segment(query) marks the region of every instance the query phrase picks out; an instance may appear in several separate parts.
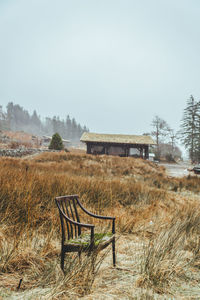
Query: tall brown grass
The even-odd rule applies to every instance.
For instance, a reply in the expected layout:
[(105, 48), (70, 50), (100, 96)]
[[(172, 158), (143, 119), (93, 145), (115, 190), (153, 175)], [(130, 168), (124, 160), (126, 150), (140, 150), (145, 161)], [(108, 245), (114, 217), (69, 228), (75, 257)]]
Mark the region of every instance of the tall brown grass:
[(169, 223), (159, 230), (156, 235), (151, 238), (144, 246), (144, 251), (141, 263), (141, 273), (142, 275), (138, 281), (139, 286), (150, 288), (152, 288), (159, 293), (169, 293), (169, 288), (177, 278), (182, 278), (185, 280), (190, 280), (191, 284), (196, 282), (197, 278), (195, 278), (194, 273), (199, 271), (200, 261), (200, 212), (197, 210), (198, 206), (192, 207), (186, 205), (184, 211), (182, 210), (175, 213)]
[[(200, 191), (199, 178), (195, 177), (189, 177), (182, 179), (176, 179), (168, 178), (165, 174), (164, 169), (152, 163), (140, 159), (100, 156), (92, 156), (84, 154), (62, 153), (44, 153), (31, 159), (0, 158), (0, 281), (5, 287), (6, 281), (2, 279), (12, 273), (15, 279), (8, 285), (16, 287), (20, 278), (23, 278), (22, 289), (33, 287), (47, 287), (51, 285), (53, 289), (47, 293), (55, 292), (56, 297), (61, 293), (65, 293), (67, 289), (78, 295), (88, 293), (94, 279), (92, 268), (88, 262), (81, 265), (75, 262), (74, 275), (63, 278), (59, 265), (60, 241), (60, 232), (58, 212), (53, 199), (57, 196), (68, 194), (79, 194), (82, 202), (88, 209), (100, 214), (117, 216), (117, 232), (135, 233), (148, 236), (149, 221), (156, 223), (155, 233), (145, 251), (145, 257), (142, 272), (144, 281), (153, 286), (157, 286), (162, 290), (164, 284), (176, 273), (181, 269), (180, 264), (175, 258), (182, 249), (183, 239), (185, 247), (190, 247), (187, 231), (194, 232), (194, 224), (198, 224), (198, 217), (194, 218), (187, 210), (185, 214), (173, 217), (176, 211), (183, 212), (185, 205), (185, 198), (177, 192), (182, 191), (197, 193)], [(196, 265), (199, 255), (197, 249), (198, 244), (196, 232), (192, 239)], [(80, 272), (86, 274), (79, 290), (74, 287), (80, 276)], [(173, 267), (168, 267), (173, 260)], [(97, 221), (96, 226), (102, 226)], [(180, 262), (185, 264), (185, 259)], [(73, 262), (69, 260), (69, 266)], [(160, 279), (156, 279), (159, 273)], [(162, 270), (165, 264), (165, 271)]]

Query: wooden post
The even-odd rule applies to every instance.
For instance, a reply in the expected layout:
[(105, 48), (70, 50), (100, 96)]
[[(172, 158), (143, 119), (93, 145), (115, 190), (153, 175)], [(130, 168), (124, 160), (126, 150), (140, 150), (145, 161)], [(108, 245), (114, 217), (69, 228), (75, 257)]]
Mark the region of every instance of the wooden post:
[(91, 154), (91, 144), (89, 143), (87, 143), (87, 154)]
[(145, 146), (145, 159), (149, 159), (149, 146)]
[(140, 153), (140, 157), (143, 158), (143, 148), (141, 146), (139, 149)]
[(129, 155), (129, 147), (127, 146), (125, 146), (125, 156), (128, 157)]
[(108, 155), (109, 150), (108, 152), (108, 147), (109, 146), (105, 145), (105, 154)]

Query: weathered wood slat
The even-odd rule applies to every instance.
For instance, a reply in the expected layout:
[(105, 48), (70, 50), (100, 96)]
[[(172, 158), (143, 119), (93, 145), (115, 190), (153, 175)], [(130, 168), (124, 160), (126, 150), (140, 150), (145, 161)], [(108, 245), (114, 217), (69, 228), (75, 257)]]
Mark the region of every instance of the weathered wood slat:
[[(79, 200), (77, 195), (71, 195), (67, 196), (55, 197), (56, 204), (59, 210), (60, 219), (61, 223), (62, 234), (61, 249), (61, 267), (64, 272), (64, 261), (65, 253), (70, 252), (78, 252), (79, 254), (83, 251), (86, 252), (91, 253), (91, 251), (99, 251), (103, 249), (112, 243), (113, 265), (115, 266), (116, 262), (115, 255), (115, 217), (111, 217), (101, 216), (94, 214), (85, 209)], [(102, 239), (103, 240), (98, 240), (98, 243), (94, 241), (97, 237), (94, 232), (95, 225), (91, 224), (80, 223), (80, 218), (78, 213), (77, 204), (82, 211), (91, 217), (100, 219), (104, 220), (108, 220), (112, 221), (112, 235), (106, 241)], [(90, 234), (89, 238), (86, 243), (82, 242), (83, 241), (77, 239), (81, 234), (81, 228), (85, 228), (90, 229)], [(65, 235), (67, 230), (67, 236)], [(78, 232), (76, 231), (78, 227)]]

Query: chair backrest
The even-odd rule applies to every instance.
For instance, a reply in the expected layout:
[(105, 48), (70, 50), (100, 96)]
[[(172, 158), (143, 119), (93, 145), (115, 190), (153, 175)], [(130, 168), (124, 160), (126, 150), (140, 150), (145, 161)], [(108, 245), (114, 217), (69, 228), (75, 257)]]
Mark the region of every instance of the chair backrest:
[[(61, 224), (62, 234), (62, 241), (64, 242), (67, 238), (68, 240), (72, 239), (81, 235), (81, 226), (77, 225), (70, 221), (71, 220), (80, 223), (80, 218), (78, 210), (78, 195), (69, 195), (65, 196), (57, 197), (55, 199), (59, 212)], [(67, 237), (66, 235), (67, 232)]]

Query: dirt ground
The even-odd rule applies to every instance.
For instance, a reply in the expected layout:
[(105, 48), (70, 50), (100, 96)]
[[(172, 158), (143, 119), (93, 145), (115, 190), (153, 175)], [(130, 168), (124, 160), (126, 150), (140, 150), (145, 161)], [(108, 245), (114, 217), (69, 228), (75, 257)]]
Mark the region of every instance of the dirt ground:
[(193, 168), (193, 165), (188, 162), (180, 162), (175, 164), (173, 163), (159, 163), (159, 165), (164, 166), (168, 175), (174, 177), (182, 177), (190, 175), (194, 175), (195, 174), (191, 171), (188, 170)]
[(135, 235), (124, 235), (118, 238), (116, 250), (117, 254), (117, 264), (116, 268), (112, 268), (112, 257), (111, 250), (106, 258), (101, 267), (98, 275), (96, 278), (90, 295), (83, 297), (84, 300), (91, 300), (96, 299), (100, 300), (123, 299), (147, 299), (142, 297), (143, 292), (141, 288), (136, 286), (139, 279), (139, 275), (141, 267), (141, 255), (143, 251), (143, 243), (141, 243), (141, 239)]
[(141, 267), (143, 263), (144, 255), (144, 246), (148, 242), (146, 238), (142, 239), (138, 236), (133, 234), (123, 235), (118, 239), (116, 248), (117, 252), (117, 264), (116, 268), (112, 268), (112, 259), (111, 250), (102, 265), (96, 278), (90, 295), (82, 297), (85, 300), (109, 300), (113, 299), (118, 300), (118, 299), (129, 300), (146, 300), (144, 299), (153, 300), (153, 299), (160, 300), (169, 299), (167, 300), (178, 299), (186, 300), (193, 299), (200, 299), (200, 287), (198, 283), (194, 287), (190, 285), (190, 283), (183, 285), (182, 283), (174, 282), (169, 290), (169, 294), (159, 294), (152, 290), (143, 288), (141, 283)]
[[(101, 266), (96, 277), (90, 294), (82, 297), (83, 300), (120, 300), (118, 299), (127, 300), (146, 300), (144, 299), (153, 300), (176, 300), (180, 299), (184, 300), (195, 299), (200, 299), (200, 284), (197, 282), (195, 286), (191, 286), (189, 283), (184, 285), (174, 282), (170, 288), (169, 293), (161, 294), (156, 293), (153, 289), (144, 289), (141, 284), (141, 267), (143, 263), (144, 253), (144, 247), (148, 240), (144, 237), (143, 239), (135, 234), (128, 234), (126, 235), (121, 235), (118, 239), (116, 244), (117, 264), (115, 269), (112, 265), (112, 257), (111, 248)], [(16, 292), (17, 291), (10, 291), (9, 294), (7, 289), (1, 291), (1, 295), (0, 299), (18, 300), (22, 300), (42, 299), (46, 300), (55, 299), (52, 294), (51, 286), (48, 288), (35, 288), (28, 290)], [(65, 299), (77, 300), (81, 298), (72, 293), (70, 297), (61, 296)]]

